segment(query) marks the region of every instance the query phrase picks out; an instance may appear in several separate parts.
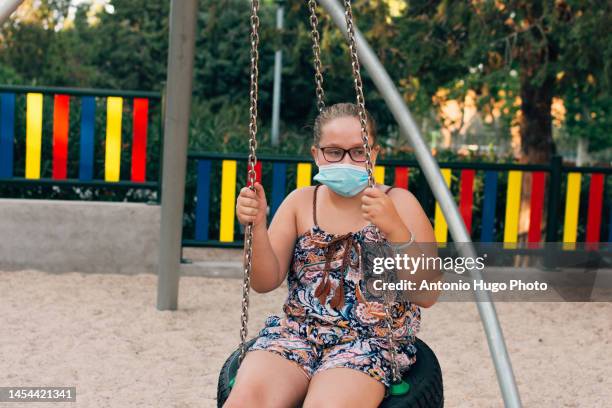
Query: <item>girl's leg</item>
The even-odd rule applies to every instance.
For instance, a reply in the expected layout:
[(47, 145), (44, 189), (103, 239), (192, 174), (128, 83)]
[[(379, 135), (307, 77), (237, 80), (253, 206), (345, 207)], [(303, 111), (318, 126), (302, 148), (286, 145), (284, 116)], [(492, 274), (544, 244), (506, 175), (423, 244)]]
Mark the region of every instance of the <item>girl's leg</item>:
[(263, 350), (254, 350), (247, 353), (238, 371), (234, 385), (230, 394), (223, 407), (228, 408), (237, 407), (241, 408), (246, 407), (285, 408), (298, 406), (304, 400), (309, 382), (306, 372), (301, 369), (296, 362), (291, 361), (277, 354)]
[(310, 382), (303, 408), (313, 408), (329, 406), (338, 407), (361, 407), (365, 408), (370, 407), (377, 408), (385, 396), (385, 387), (382, 383), (365, 373), (351, 368), (338, 367), (317, 372), (313, 377)]

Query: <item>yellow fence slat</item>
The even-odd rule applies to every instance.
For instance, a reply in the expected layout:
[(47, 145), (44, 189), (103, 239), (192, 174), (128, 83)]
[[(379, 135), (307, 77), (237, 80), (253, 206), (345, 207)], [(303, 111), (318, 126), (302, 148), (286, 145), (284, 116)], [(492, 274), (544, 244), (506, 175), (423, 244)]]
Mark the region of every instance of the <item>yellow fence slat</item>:
[(575, 243), (577, 238), (577, 230), (579, 211), (581, 183), (581, 173), (571, 172), (568, 175), (567, 180), (566, 201), (564, 222), (563, 235), (563, 243)]
[[(448, 233), (447, 224), (444, 215), (439, 204), (436, 199), (435, 209), (434, 222), (434, 230), (436, 241), (439, 243), (445, 243), (447, 240), (447, 231)], [(447, 168), (442, 168), (441, 173), (447, 186), (450, 187), (451, 181), (451, 169)]]
[(297, 188), (307, 187), (311, 185), (311, 177), (312, 165), (309, 163), (297, 163)]
[(234, 242), (234, 228), (236, 192), (236, 174), (237, 162), (234, 160), (223, 160), (222, 165), (221, 196), (220, 230), (220, 241), (225, 242)]
[(120, 177), (121, 147), (121, 128), (122, 114), (123, 98), (119, 97), (107, 97), (107, 115), (106, 138), (105, 165), (105, 181), (114, 182), (119, 181)]
[(522, 171), (516, 170), (510, 170), (508, 173), (507, 192), (506, 199), (505, 220), (504, 225), (504, 247), (514, 247), (518, 240), (518, 230), (521, 193), (522, 175)]
[(40, 179), (41, 157), (42, 129), (43, 103), (43, 97), (42, 93), (28, 93), (26, 99), (26, 153), (25, 178), (32, 179)]
[(374, 171), (374, 178), (376, 183), (379, 184), (384, 184), (385, 180), (385, 166), (375, 166)]

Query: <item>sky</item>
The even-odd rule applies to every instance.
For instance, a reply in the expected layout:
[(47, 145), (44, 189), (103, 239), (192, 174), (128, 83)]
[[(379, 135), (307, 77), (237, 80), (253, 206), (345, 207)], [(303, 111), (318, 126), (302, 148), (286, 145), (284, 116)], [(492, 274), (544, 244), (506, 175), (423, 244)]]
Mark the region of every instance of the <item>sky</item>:
[(77, 9), (77, 5), (86, 4), (88, 3), (93, 5), (92, 10), (99, 10), (100, 8), (104, 8), (106, 12), (112, 14), (114, 11), (114, 7), (110, 4), (110, 0), (71, 0), (71, 6), (69, 11), (68, 20), (73, 20)]

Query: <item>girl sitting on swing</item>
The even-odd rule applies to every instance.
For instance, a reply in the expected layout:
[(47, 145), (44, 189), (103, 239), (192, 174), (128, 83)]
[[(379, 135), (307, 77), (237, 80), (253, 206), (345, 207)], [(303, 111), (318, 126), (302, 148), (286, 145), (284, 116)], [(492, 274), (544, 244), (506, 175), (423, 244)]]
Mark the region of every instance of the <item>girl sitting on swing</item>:
[[(251, 284), (255, 292), (264, 293), (279, 287), (287, 276), (289, 293), (283, 308), (284, 316), (269, 316), (256, 341), (249, 349), (237, 373), (235, 383), (224, 407), (322, 407), (377, 407), (385, 397), (391, 382), (390, 353), (382, 303), (366, 301), (359, 266), (359, 243), (376, 241), (376, 226), (385, 240), (397, 243), (408, 242), (413, 232), (416, 241), (434, 243), (435, 239), (430, 221), (415, 197), (407, 190), (377, 184), (372, 188), (368, 187), (367, 159), (362, 138), (358, 107), (351, 103), (340, 103), (323, 109), (314, 122), (314, 141), (311, 152), (319, 171), (313, 179), (322, 184), (295, 190), (284, 199), (268, 228), (266, 224), (267, 203), (263, 187), (257, 182), (254, 191), (246, 187), (242, 189), (237, 200), (236, 213), (241, 225), (253, 224), (253, 248)], [(396, 365), (405, 370), (416, 361), (416, 349), (413, 343), (421, 321), (420, 306), (429, 307), (435, 303), (439, 292), (429, 292), (417, 303), (406, 301), (393, 302), (391, 306)], [(375, 162), (380, 147), (376, 144), (375, 125), (370, 114), (366, 112), (371, 146), (371, 162)]]

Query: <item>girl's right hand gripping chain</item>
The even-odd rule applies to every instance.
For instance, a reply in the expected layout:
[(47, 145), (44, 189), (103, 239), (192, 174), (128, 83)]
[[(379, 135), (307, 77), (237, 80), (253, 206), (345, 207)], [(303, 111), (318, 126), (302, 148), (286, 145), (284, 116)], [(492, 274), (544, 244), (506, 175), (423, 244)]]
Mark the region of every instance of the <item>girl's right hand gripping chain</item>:
[(240, 191), (237, 201), (236, 210), (237, 217), (240, 223), (245, 226), (252, 222), (254, 227), (263, 225), (265, 227), (266, 223), (267, 203), (265, 193), (263, 187), (260, 183), (256, 182), (254, 191), (247, 187), (243, 187)]

